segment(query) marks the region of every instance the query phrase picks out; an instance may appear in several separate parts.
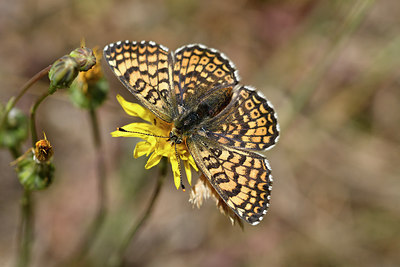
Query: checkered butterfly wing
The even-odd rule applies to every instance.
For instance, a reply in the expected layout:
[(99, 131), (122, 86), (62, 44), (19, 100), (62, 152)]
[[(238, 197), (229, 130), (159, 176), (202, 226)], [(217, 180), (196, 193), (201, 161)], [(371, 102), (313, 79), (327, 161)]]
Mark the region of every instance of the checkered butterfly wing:
[(214, 140), (210, 139), (197, 133), (187, 140), (187, 144), (198, 166), (224, 201), (240, 218), (253, 225), (258, 224), (266, 213), (269, 205), (270, 193), (272, 186), (272, 178), (270, 169), (267, 161), (263, 156), (253, 152), (237, 149), (223, 145)]
[(126, 41), (109, 44), (104, 49), (104, 57), (114, 73), (130, 92), (138, 98), (141, 103), (161, 119), (167, 122), (172, 122), (175, 112), (176, 103), (172, 91), (172, 73), (173, 65), (172, 56), (168, 49), (151, 41), (134, 42)]
[(174, 56), (174, 88), (178, 105), (185, 109), (189, 109), (198, 105), (201, 100), (213, 91), (223, 88), (232, 87), (238, 83), (239, 78), (232, 62), (223, 54), (214, 49), (197, 44), (184, 46), (175, 51)]
[(253, 89), (247, 86), (242, 86), (236, 89), (231, 102), (222, 112), (207, 122), (202, 126), (209, 138), (217, 140), (218, 142), (227, 146), (245, 149), (256, 150), (263, 150), (271, 148), (278, 140), (279, 136), (279, 126), (277, 120), (276, 114), (271, 104), (259, 93)]
[(222, 112), (206, 121), (199, 126), (199, 131), (191, 136), (187, 141), (188, 146), (197, 164), (224, 201), (238, 216), (251, 224), (256, 224), (262, 219), (268, 208), (272, 183), (271, 170), (265, 157), (248, 150), (264, 150), (275, 144), (279, 135), (279, 128), (274, 110), (267, 100), (254, 90), (245, 86), (237, 86), (231, 102)]

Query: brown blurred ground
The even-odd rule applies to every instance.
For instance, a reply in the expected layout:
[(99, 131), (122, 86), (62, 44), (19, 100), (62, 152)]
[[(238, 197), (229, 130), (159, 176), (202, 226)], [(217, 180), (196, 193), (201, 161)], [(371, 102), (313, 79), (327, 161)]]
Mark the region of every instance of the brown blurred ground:
[[(175, 189), (169, 175), (155, 210), (148, 223), (129, 249), (125, 266), (400, 266), (400, 71), (400, 2), (396, 0), (377, 1), (359, 16), (360, 24), (353, 33), (345, 19), (365, 7), (361, 3), (370, 1), (321, 1), (313, 0), (291, 1), (222, 0), (114, 1), (105, 0), (87, 1), (20, 0), (0, 2), (0, 102), (5, 103), (34, 74), (79, 45), (82, 36), (89, 47), (100, 46), (119, 40), (152, 40), (174, 49), (189, 43), (201, 43), (224, 52), (236, 64), (244, 84), (253, 85), (265, 94), (277, 110), (282, 128), (280, 143), (267, 153), (275, 179), (270, 212), (261, 224), (255, 227), (246, 226), (244, 231), (230, 225), (210, 201), (199, 210), (190, 208), (188, 194)], [(75, 108), (64, 92), (57, 92), (38, 109), (38, 128), (45, 131), (55, 150), (56, 180), (50, 189), (35, 194), (36, 206), (36, 239), (34, 247), (34, 266), (52, 266), (70, 255), (92, 218), (97, 202), (94, 152), (87, 112)], [(107, 68), (106, 74), (111, 84), (109, 99), (99, 112), (107, 166), (110, 216), (105, 228), (91, 252), (92, 266), (100, 266), (111, 250), (141, 213), (149, 199), (156, 179), (157, 170), (144, 171), (145, 159), (133, 160), (132, 151), (136, 140), (111, 138), (109, 132), (131, 121), (117, 105), (115, 94), (134, 100)], [(11, 266), (14, 261), (16, 231), (18, 223), (21, 188), (9, 163), (12, 159), (8, 151), (0, 150), (0, 266)], [(23, 97), (18, 107), (27, 112), (31, 104), (47, 85), (45, 78)]]

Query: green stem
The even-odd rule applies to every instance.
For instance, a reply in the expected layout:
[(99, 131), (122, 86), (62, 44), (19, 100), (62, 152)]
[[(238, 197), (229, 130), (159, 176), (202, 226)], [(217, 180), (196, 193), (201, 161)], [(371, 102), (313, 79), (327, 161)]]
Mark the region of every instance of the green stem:
[[(29, 266), (31, 255), (31, 249), (33, 241), (34, 218), (33, 203), (30, 190), (24, 188), (24, 192), (21, 201), (21, 218), (19, 234), (18, 238), (19, 250), (17, 264), (18, 267), (22, 267)], [(40, 97), (38, 99), (31, 108), (30, 115), (30, 123), (32, 139), (32, 146), (34, 147), (37, 140), (37, 134), (35, 121), (35, 117), (36, 111), (41, 102), (50, 94), (47, 92)], [(16, 100), (18, 100), (29, 87), (41, 77), (42, 77), (41, 73), (46, 73), (48, 70), (45, 69), (40, 73), (34, 76), (27, 84), (21, 92), (17, 97)], [(17, 151), (12, 151), (12, 153), (16, 155)], [(13, 102), (14, 104), (18, 101)], [(13, 106), (9, 105), (8, 107)]]
[(94, 143), (96, 152), (96, 157), (98, 184), (98, 193), (99, 201), (97, 213), (94, 221), (90, 237), (88, 241), (89, 246), (93, 242), (97, 235), (100, 228), (104, 221), (106, 210), (107, 195), (106, 192), (106, 173), (104, 156), (98, 121), (97, 114), (94, 108), (90, 108), (89, 112)]
[(298, 93), (294, 96), (292, 113), (290, 118), (280, 127), (284, 129), (288, 127), (301, 112), (307, 104), (315, 90), (317, 89), (325, 74), (329, 69), (340, 52), (344, 45), (358, 28), (368, 11), (374, 4), (375, 0), (359, 0), (354, 4), (340, 28), (332, 41), (332, 47), (316, 65), (308, 76), (308, 78), (298, 85)]
[(50, 94), (51, 93), (47, 92), (40, 96), (31, 108), (30, 113), (30, 123), (32, 142), (32, 147), (36, 147), (35, 146), (37, 139), (38, 134), (37, 136), (36, 124), (35, 119), (36, 111), (38, 107), (43, 101), (46, 97), (50, 95)]
[(30, 261), (31, 257), (31, 251), (33, 240), (34, 221), (33, 214), (34, 214), (33, 209), (33, 203), (31, 193), (31, 191), (25, 188), (23, 194), (21, 201), (21, 214), (22, 212), (21, 219), (19, 229), (18, 243), (19, 249), (17, 263), (17, 267), (24, 267), (29, 266)]
[(49, 65), (49, 66), (45, 68), (36, 74), (28, 81), (22, 86), (19, 93), (16, 97), (12, 97), (7, 104), (6, 109), (1, 119), (0, 120), (0, 129), (2, 128), (5, 123), (8, 114), (15, 105), (31, 86), (43, 77), (48, 74), (49, 71), (52, 65)]
[(96, 110), (92, 108), (90, 110), (90, 119), (92, 127), (92, 130), (96, 152), (97, 173), (98, 177), (98, 183), (99, 203), (98, 210), (96, 218), (96, 228), (95, 235), (98, 231), (98, 229), (103, 222), (105, 216), (107, 199), (106, 186), (106, 173), (104, 156), (98, 121)]
[(138, 232), (146, 222), (150, 216), (163, 184), (167, 171), (167, 159), (163, 158), (161, 162), (160, 170), (160, 174), (150, 202), (145, 212), (139, 221), (131, 228), (123, 241), (120, 246), (117, 250), (110, 258), (108, 264), (109, 267), (121, 266), (125, 252)]
[(96, 159), (98, 183), (98, 192), (99, 202), (97, 211), (92, 223), (83, 239), (82, 243), (79, 248), (76, 256), (72, 259), (71, 263), (77, 263), (85, 256), (92, 246), (92, 245), (97, 237), (105, 218), (106, 212), (106, 204), (107, 200), (106, 187), (106, 175), (104, 155), (102, 147), (102, 143), (99, 129), (99, 125), (97, 115), (95, 109), (91, 108), (90, 107), (89, 112), (91, 125), (94, 144), (96, 152)]

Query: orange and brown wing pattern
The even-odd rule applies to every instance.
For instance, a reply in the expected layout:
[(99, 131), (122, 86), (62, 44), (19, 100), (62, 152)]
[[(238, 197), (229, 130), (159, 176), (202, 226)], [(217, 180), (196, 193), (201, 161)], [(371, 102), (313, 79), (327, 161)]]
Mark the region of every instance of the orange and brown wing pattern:
[(126, 86), (128, 90), (138, 98), (140, 102), (144, 105), (162, 120), (169, 122), (173, 119), (175, 110), (173, 105), (175, 102), (172, 92), (172, 71), (173, 65), (172, 60), (172, 56), (168, 49), (151, 41), (133, 42), (127, 41), (121, 42), (121, 41), (107, 45), (104, 49), (104, 56), (107, 62), (120, 81)]
[(237, 84), (239, 78), (236, 70), (232, 62), (222, 53), (214, 49), (198, 44), (186, 45), (176, 50), (174, 54), (174, 88), (178, 104), (184, 107), (191, 107), (195, 106), (206, 96), (212, 91), (226, 87), (232, 87)]
[(261, 155), (251, 152), (224, 146), (206, 137), (196, 134), (187, 139), (187, 143), (188, 147), (198, 166), (224, 201), (240, 218), (253, 225), (258, 224), (266, 213), (269, 206), (270, 195), (272, 187), (272, 178), (270, 169), (267, 160)]
[(276, 114), (272, 106), (261, 94), (249, 87), (241, 86), (235, 93), (231, 102), (222, 112), (209, 121), (205, 122), (203, 128), (206, 132), (208, 137), (226, 146), (240, 148), (255, 150), (262, 150), (270, 148), (276, 143), (279, 137), (279, 126), (277, 120)]

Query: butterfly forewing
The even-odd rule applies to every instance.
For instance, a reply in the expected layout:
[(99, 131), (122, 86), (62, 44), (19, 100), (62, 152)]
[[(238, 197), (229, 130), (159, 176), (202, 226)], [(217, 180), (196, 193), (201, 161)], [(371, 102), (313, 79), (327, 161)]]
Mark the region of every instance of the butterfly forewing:
[(256, 153), (251, 152), (224, 146), (206, 137), (199, 135), (194, 135), (186, 141), (193, 157), (201, 170), (205, 175), (227, 205), (241, 218), (251, 224), (257, 224), (263, 217), (266, 213), (269, 205), (270, 193), (272, 186), (272, 179), (270, 169), (266, 160), (263, 156)]
[(211, 91), (226, 87), (231, 87), (238, 83), (239, 79), (233, 64), (226, 56), (214, 49), (210, 49), (200, 44), (183, 46), (174, 53), (174, 86), (178, 104), (187, 109), (196, 106), (202, 98), (208, 95)]
[(104, 55), (107, 62), (120, 81), (127, 87), (129, 91), (137, 97), (140, 101), (145, 106), (161, 119), (167, 122), (172, 122), (175, 113), (174, 106), (174, 97), (171, 91), (172, 77), (172, 67), (173, 69), (172, 57), (167, 48), (161, 46), (153, 42), (134, 42), (126, 41), (110, 44), (104, 48)]
[(263, 150), (272, 146), (276, 143), (279, 136), (279, 126), (277, 121), (276, 114), (271, 104), (262, 96), (253, 89), (242, 85), (240, 88), (236, 88), (235, 94), (230, 104), (219, 114), (210, 120), (205, 122), (203, 127), (209, 138), (214, 139), (223, 145), (254, 150)]

